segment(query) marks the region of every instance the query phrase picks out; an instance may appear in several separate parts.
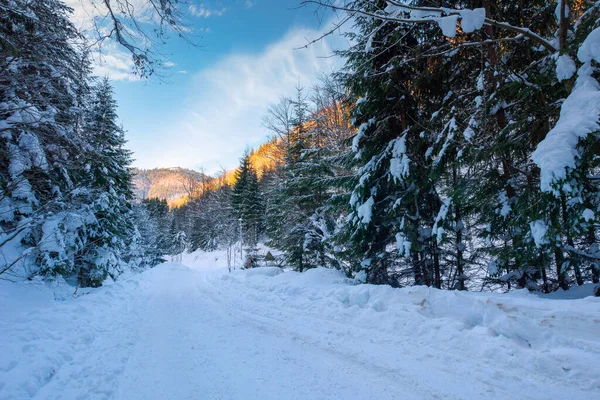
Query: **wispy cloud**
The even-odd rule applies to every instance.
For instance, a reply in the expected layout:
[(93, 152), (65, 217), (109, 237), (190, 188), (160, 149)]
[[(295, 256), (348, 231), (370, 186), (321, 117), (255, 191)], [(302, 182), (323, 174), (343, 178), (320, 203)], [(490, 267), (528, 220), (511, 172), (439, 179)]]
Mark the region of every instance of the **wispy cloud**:
[[(197, 73), (189, 90), (186, 107), (174, 120), (180, 122), (172, 124), (159, 141), (152, 142), (150, 149), (145, 143), (136, 154), (139, 166), (145, 167), (178, 165), (192, 168), (202, 166), (211, 171), (217, 170), (220, 164), (230, 169), (236, 165), (239, 157), (247, 146), (254, 146), (263, 141), (268, 133), (261, 126), (261, 119), (270, 104), (277, 102), (280, 96), (292, 96), (298, 84), (308, 87), (314, 83), (320, 75), (331, 72), (339, 67), (340, 60), (332, 56), (332, 49), (345, 46), (344, 40), (338, 36), (330, 36), (306, 49), (293, 50), (306, 44), (308, 39), (315, 38), (327, 30), (328, 26), (320, 30), (296, 28), (258, 54), (231, 54), (212, 66)], [(138, 148), (137, 143), (132, 143), (133, 148)]]
[(197, 4), (192, 4), (188, 7), (190, 14), (196, 17), (207, 18), (214, 16), (222, 16), (228, 9), (224, 7), (220, 8), (212, 8), (208, 7), (203, 4), (195, 5)]
[[(103, 1), (87, 0), (63, 0), (65, 4), (73, 9), (73, 13), (72, 18), (77, 28), (84, 31), (89, 30), (94, 28), (94, 18), (106, 16), (108, 11), (107, 7)], [(128, 0), (129, 5), (128, 10), (132, 10), (133, 15), (141, 22), (152, 22), (152, 16), (156, 15), (151, 4), (148, 0)]]
[(132, 81), (137, 81), (141, 79), (136, 75), (133, 72), (133, 62), (131, 58), (131, 54), (126, 52), (119, 48), (117, 44), (112, 42), (104, 42), (103, 47), (92, 50), (91, 55), (93, 63), (93, 73), (98, 76), (108, 76), (111, 80)]

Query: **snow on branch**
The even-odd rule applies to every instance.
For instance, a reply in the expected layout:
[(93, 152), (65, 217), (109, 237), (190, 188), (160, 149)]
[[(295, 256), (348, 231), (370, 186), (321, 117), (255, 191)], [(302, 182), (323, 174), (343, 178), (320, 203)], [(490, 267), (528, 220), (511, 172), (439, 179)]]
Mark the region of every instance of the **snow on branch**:
[(527, 28), (513, 25), (486, 17), (484, 8), (470, 9), (459, 9), (409, 6), (393, 0), (386, 1), (388, 5), (385, 9), (375, 12), (371, 12), (349, 6), (348, 4), (330, 0), (302, 0), (303, 5), (313, 4), (334, 10), (347, 12), (353, 15), (360, 15), (384, 21), (415, 24), (432, 23), (437, 23), (445, 36), (453, 38), (456, 34), (456, 23), (460, 20), (462, 29), (466, 34), (480, 29), (485, 25), (503, 29), (520, 34), (553, 53), (558, 49), (549, 41)]
[[(578, 71), (574, 88), (562, 105), (559, 119), (554, 127), (538, 145), (532, 156), (532, 160), (537, 164), (541, 172), (541, 190), (557, 194), (555, 184), (566, 179), (567, 169), (574, 169), (576, 165), (576, 159), (579, 154), (577, 147), (580, 139), (584, 138), (591, 133), (600, 129), (599, 119), (600, 113), (600, 84), (592, 75), (593, 69), (590, 61), (600, 62), (600, 27), (591, 32), (580, 46), (577, 57), (584, 64)], [(562, 79), (560, 72), (557, 79)]]

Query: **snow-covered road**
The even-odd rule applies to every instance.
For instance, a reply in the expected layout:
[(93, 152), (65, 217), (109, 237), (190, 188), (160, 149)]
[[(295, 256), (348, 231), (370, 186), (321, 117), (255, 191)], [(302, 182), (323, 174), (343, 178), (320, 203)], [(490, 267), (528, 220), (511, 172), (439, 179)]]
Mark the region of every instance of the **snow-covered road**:
[[(294, 398), (301, 399), (360, 398), (419, 398), (418, 386), (406, 385), (409, 381), (397, 371), (386, 371), (374, 364), (364, 365), (353, 357), (316, 344), (313, 336), (320, 333), (301, 328), (315, 325), (314, 321), (304, 321), (301, 317), (290, 314), (281, 319), (274, 318), (269, 312), (247, 308), (240, 308), (238, 301), (231, 301), (236, 292), (225, 298), (197, 271), (184, 271), (176, 268), (177, 272), (159, 281), (142, 297), (138, 327), (138, 337), (123, 374), (116, 399), (273, 399)], [(430, 392), (429, 398), (435, 398), (435, 392)]]
[(447, 293), (422, 288), (397, 290), (366, 285), (352, 286), (334, 271), (318, 270), (303, 274), (266, 269), (247, 272), (213, 268), (192, 268), (169, 263), (74, 299), (67, 297), (56, 300), (44, 298), (15, 302), (32, 288), (1, 286), (5, 307), (0, 315), (0, 399), (175, 399), (567, 399), (596, 399), (600, 394), (599, 341), (598, 337), (600, 302), (593, 298), (569, 301), (547, 300), (524, 294), (512, 296)]

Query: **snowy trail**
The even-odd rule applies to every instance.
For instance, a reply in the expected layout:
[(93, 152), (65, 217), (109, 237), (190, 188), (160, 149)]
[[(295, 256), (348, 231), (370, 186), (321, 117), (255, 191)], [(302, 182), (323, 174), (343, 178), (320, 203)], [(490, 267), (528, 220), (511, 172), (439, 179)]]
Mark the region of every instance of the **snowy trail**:
[[(302, 274), (265, 269), (230, 273), (221, 268), (194, 268), (168, 263), (76, 299), (30, 305), (36, 311), (0, 313), (0, 335), (7, 339), (0, 343), (0, 400), (17, 399), (351, 399), (595, 399), (600, 394), (598, 321), (599, 302), (593, 298), (569, 301), (547, 301), (534, 296), (510, 297), (498, 295), (457, 294), (419, 289), (401, 291), (383, 287), (349, 285), (334, 271), (318, 271)], [(537, 330), (527, 329), (533, 323)]]
[(402, 387), (394, 377), (369, 370), (367, 365), (351, 364), (334, 353), (328, 352), (270, 325), (262, 316), (249, 314), (212, 300), (200, 273), (191, 271), (181, 271), (170, 276), (168, 281), (160, 281), (147, 301), (139, 327), (139, 339), (130, 357), (117, 393), (116, 399), (204, 399), (359, 398), (399, 398), (408, 395), (417, 398), (414, 388)]

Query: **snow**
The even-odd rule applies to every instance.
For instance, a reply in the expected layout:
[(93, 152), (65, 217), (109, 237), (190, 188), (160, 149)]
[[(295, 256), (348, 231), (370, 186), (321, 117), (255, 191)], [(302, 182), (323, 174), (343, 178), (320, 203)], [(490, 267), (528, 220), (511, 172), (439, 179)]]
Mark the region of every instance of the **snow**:
[[(0, 200), (0, 221), (4, 221), (6, 222), (11, 221), (14, 217), (14, 207), (9, 198), (5, 196), (3, 196)], [(2, 230), (0, 227), (0, 232), (1, 234)]]
[(583, 211), (582, 216), (582, 218), (586, 221), (593, 221), (595, 218), (595, 214), (591, 209), (587, 208)]
[(470, 33), (480, 29), (483, 25), (485, 21), (485, 8), (477, 8), (472, 10), (468, 9), (462, 10), (460, 11), (461, 19), (461, 27), (464, 33)]
[(569, 300), (533, 295), (521, 290), (508, 294), (453, 292), (420, 287), (398, 289), (357, 283), (336, 270), (317, 268), (303, 273), (291, 272), (273, 273), (274, 269), (236, 270), (230, 273), (224, 265), (226, 252), (184, 254), (185, 265), (168, 262), (140, 274), (123, 276), (118, 282), (96, 289), (76, 290), (61, 280), (49, 283), (38, 280), (15, 283), (0, 281), (0, 399), (123, 399), (437, 399), (546, 399), (550, 398), (597, 399), (600, 393), (599, 298), (589, 297)]
[[(441, 12), (440, 11), (432, 10), (410, 10), (410, 15), (412, 19), (422, 19), (433, 18), (437, 18), (441, 16)], [(387, 12), (387, 7), (386, 10)]]
[(23, 132), (20, 136), (19, 141), (19, 147), (20, 147), (27, 152), (30, 158), (30, 166), (38, 167), (45, 171), (48, 169), (48, 165), (44, 151), (37, 137), (27, 132)]
[(402, 181), (403, 178), (409, 175), (410, 169), (410, 160), (406, 153), (406, 134), (400, 137), (393, 140), (392, 149), (392, 157), (390, 160), (390, 173), (394, 179), (394, 181)]
[[(557, 22), (560, 23), (561, 6), (563, 2), (562, 0), (559, 0), (557, 3), (555, 10), (555, 17)], [(565, 9), (565, 18), (569, 17), (570, 11), (570, 10), (567, 4), (564, 5)]]
[(453, 199), (450, 197), (443, 202), (437, 215), (432, 230), (432, 235), (435, 235), (437, 243), (441, 243), (443, 236), (445, 232), (444, 228), (441, 225), (446, 218), (449, 207)]
[(556, 73), (558, 81), (562, 81), (570, 78), (575, 74), (576, 70), (576, 66), (573, 60), (566, 54), (559, 56), (556, 63)]
[(546, 294), (540, 292), (537, 295), (544, 298), (568, 300), (586, 298), (584, 297), (594, 296), (595, 291), (597, 290), (599, 286), (598, 284), (587, 283), (580, 286), (575, 286), (567, 290), (559, 289), (555, 292), (553, 292)]
[(355, 192), (353, 192), (350, 199), (349, 204), (353, 207), (358, 203), (359, 199), (359, 197), (357, 193)]
[(428, 147), (428, 148), (425, 153), (424, 156), (425, 159), (429, 159), (431, 156), (433, 152), (434, 148), (432, 147)]
[(494, 275), (498, 274), (499, 270), (499, 266), (497, 261), (492, 261), (488, 263), (488, 265), (487, 269), (490, 276), (494, 276)]
[(284, 271), (281, 268), (277, 267), (257, 267), (259, 268), (254, 268), (246, 272), (246, 277), (259, 276), (266, 276), (270, 277), (278, 275)]
[(505, 189), (503, 191), (499, 193), (498, 198), (499, 201), (502, 206), (497, 212), (502, 216), (506, 218), (511, 211), (512, 209), (511, 205), (509, 201), (508, 195)]
[[(590, 61), (600, 62), (600, 28), (595, 28), (586, 38), (579, 48), (577, 56), (584, 65), (579, 69), (574, 88), (561, 107), (560, 118), (554, 127), (538, 145), (532, 156), (532, 160), (539, 166), (541, 174), (541, 190), (558, 194), (552, 185), (566, 178), (567, 168), (574, 169), (578, 152), (577, 147), (579, 140), (600, 128), (598, 117), (600, 113), (600, 86), (597, 81), (592, 75), (593, 71)], [(557, 65), (562, 70), (557, 72), (557, 78), (565, 73), (565, 66)]]
[(447, 135), (443, 145), (437, 157), (434, 161), (434, 165), (437, 165), (443, 157), (448, 147), (454, 140), (455, 133), (457, 129), (457, 126), (455, 118), (452, 118), (445, 126), (442, 131), (440, 136), (447, 130)]
[(352, 148), (353, 152), (357, 153), (359, 149), (359, 145), (360, 141), (365, 134), (365, 131), (372, 125), (376, 122), (376, 118), (371, 118), (368, 122), (362, 123), (359, 127), (357, 133), (354, 137), (352, 141)]
[(367, 275), (366, 270), (363, 269), (356, 274), (353, 280), (355, 284), (361, 284), (365, 283), (367, 279)]
[(450, 15), (444, 17), (436, 18), (435, 20), (442, 30), (443, 35), (450, 38), (454, 38), (456, 35), (456, 25), (459, 15)]
[(43, 240), (41, 240), (40, 246), (42, 251), (53, 252), (60, 254), (62, 254), (65, 247), (64, 238), (61, 231), (59, 226), (62, 221), (62, 215), (50, 217), (43, 223), (42, 228), (42, 234)]
[(370, 223), (372, 218), (372, 209), (374, 202), (374, 200), (372, 196), (367, 200), (367, 201), (357, 208), (357, 212), (358, 216), (361, 220), (362, 223), (366, 225)]
[(578, 153), (577, 147), (579, 140), (585, 137), (590, 133), (600, 129), (597, 118), (600, 114), (600, 85), (591, 75), (591, 65), (587, 63), (580, 68), (574, 89), (564, 102), (561, 108), (560, 117), (555, 126), (538, 145), (531, 158), (540, 167), (541, 177), (541, 189), (546, 192), (555, 192), (552, 185), (566, 178), (567, 168), (574, 169), (576, 165), (575, 163)]
[(589, 34), (579, 48), (577, 54), (578, 58), (581, 62), (586, 63), (595, 60), (596, 62), (600, 62), (600, 28), (596, 28)]
[[(24, 178), (20, 178), (16, 183), (12, 191), (12, 196), (16, 199), (22, 199), (27, 201), (32, 204), (38, 204), (38, 201), (32, 189), (32, 187), (28, 180)], [(31, 214), (31, 210), (26, 210), (20, 207), (19, 211), (26, 215)]]
[(481, 92), (484, 91), (485, 87), (485, 78), (483, 72), (481, 72), (478, 77), (477, 82), (477, 90)]
[(402, 233), (398, 233), (395, 235), (396, 243), (396, 247), (399, 252), (400, 256), (407, 257), (409, 257), (412, 244)]
[(471, 117), (468, 125), (463, 132), (463, 136), (467, 142), (471, 142), (471, 140), (475, 134), (475, 132), (473, 128), (477, 127), (478, 123), (474, 117)]
[(546, 235), (548, 228), (546, 224), (543, 220), (535, 220), (530, 223), (530, 227), (532, 236), (534, 240), (536, 247), (540, 248), (544, 244), (549, 243), (548, 239)]
[[(375, 32), (370, 35), (369, 36), (365, 45), (364, 53), (369, 53), (373, 52), (373, 46), (372, 46), (374, 38), (376, 32)], [(358, 102), (357, 104), (359, 104)]]

